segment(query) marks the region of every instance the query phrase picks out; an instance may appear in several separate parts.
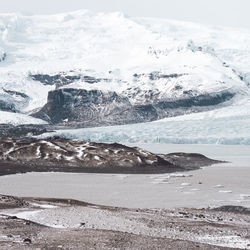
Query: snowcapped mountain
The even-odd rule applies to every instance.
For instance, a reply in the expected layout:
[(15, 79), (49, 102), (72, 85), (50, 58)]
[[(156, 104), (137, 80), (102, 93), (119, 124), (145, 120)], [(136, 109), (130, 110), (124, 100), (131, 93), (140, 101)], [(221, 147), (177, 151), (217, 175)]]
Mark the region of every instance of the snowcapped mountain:
[[(96, 13), (82, 10), (77, 12), (45, 16), (28, 16), (17, 14), (0, 14), (0, 110), (12, 113), (19, 113), (24, 117), (30, 115), (43, 120), (33, 118), (29, 121), (36, 123), (45, 122), (78, 127), (123, 124), (158, 120), (163, 118), (199, 112), (219, 112), (234, 107), (234, 112), (245, 110), (244, 117), (250, 117), (250, 69), (250, 31), (208, 26), (170, 20), (146, 18), (129, 18), (120, 13)], [(13, 122), (9, 118), (12, 114), (5, 117), (1, 115), (0, 122)], [(18, 123), (22, 123), (19, 116)]]

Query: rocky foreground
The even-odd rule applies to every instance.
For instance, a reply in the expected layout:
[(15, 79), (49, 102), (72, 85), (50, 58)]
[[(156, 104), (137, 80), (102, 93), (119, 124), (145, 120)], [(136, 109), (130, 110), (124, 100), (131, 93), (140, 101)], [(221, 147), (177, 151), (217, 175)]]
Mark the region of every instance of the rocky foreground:
[(219, 163), (219, 161), (213, 160), (199, 154), (174, 153), (165, 155), (157, 155), (136, 147), (134, 148), (115, 143), (109, 144), (67, 139), (59, 138), (41, 139), (28, 138), (26, 139), (5, 139), (0, 141), (0, 175), (19, 173), (34, 171), (84, 172), (103, 173), (164, 173), (197, 169), (203, 166)]
[(0, 196), (0, 241), (1, 249), (98, 249), (210, 249), (250, 249), (250, 232), (249, 228), (250, 222), (250, 210), (245, 208), (231, 206), (214, 209), (176, 209), (172, 210), (160, 209), (130, 209), (100, 206), (72, 200), (21, 198), (6, 196)]

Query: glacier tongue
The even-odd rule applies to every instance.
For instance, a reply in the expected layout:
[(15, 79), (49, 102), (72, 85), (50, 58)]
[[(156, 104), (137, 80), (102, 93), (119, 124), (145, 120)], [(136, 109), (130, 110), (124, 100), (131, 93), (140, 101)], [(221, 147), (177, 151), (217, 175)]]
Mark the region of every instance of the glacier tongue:
[[(88, 11), (78, 11), (69, 13), (46, 16), (26, 16), (18, 14), (0, 14), (0, 57), (6, 59), (0, 63), (1, 70), (0, 75), (2, 80), (0, 84), (21, 92), (23, 91), (33, 99), (38, 100), (39, 94), (35, 91), (30, 91), (31, 86), (39, 86), (40, 95), (46, 95), (50, 89), (48, 85), (43, 89), (28, 75), (36, 73), (55, 74), (72, 70), (92, 70), (92, 76), (110, 77), (116, 81), (112, 86), (112, 90), (123, 90), (133, 86), (133, 74), (149, 73), (159, 71), (168, 74), (185, 74), (177, 81), (185, 90), (196, 89), (200, 92), (218, 91), (226, 88), (235, 87), (239, 89), (244, 88), (244, 84), (232, 70), (232, 68), (244, 74), (249, 72), (250, 59), (250, 31), (209, 27), (196, 24), (157, 19), (133, 18), (126, 17), (120, 13), (103, 13), (95, 14)], [(142, 88), (158, 89), (162, 91), (168, 91), (176, 85), (176, 81), (171, 82), (166, 86), (162, 81), (152, 84), (142, 79)], [(31, 102), (31, 109), (43, 106), (47, 98), (39, 98), (39, 102)], [(94, 84), (92, 88), (104, 88), (99, 84)], [(226, 68), (223, 62), (228, 63)], [(87, 84), (82, 84), (82, 89)]]
[(169, 118), (152, 122), (127, 125), (91, 128), (68, 130), (59, 130), (53, 133), (42, 135), (44, 136), (59, 135), (68, 138), (89, 140), (99, 142), (109, 142), (150, 143), (163, 143), (186, 144), (233, 144), (250, 145), (250, 117), (249, 113), (250, 107), (250, 102), (240, 106), (228, 107), (212, 111)]
[(18, 126), (18, 125), (27, 124), (46, 124), (46, 122), (42, 120), (34, 118), (24, 114), (14, 113), (2, 111), (0, 111), (0, 124), (10, 124)]
[[(2, 110), (29, 114), (33, 111), (39, 111), (47, 102), (48, 92), (63, 88), (104, 91), (113, 91), (119, 95), (127, 98), (132, 105), (144, 105), (161, 100), (195, 97), (209, 94), (216, 95), (222, 92), (227, 92), (235, 96), (231, 101), (226, 103), (227, 107), (218, 106), (218, 111), (211, 111), (162, 121), (121, 127), (85, 129), (80, 136), (85, 137), (84, 131), (89, 131), (91, 139), (102, 140), (134, 141), (139, 140), (172, 142), (179, 143), (183, 142), (202, 143), (248, 143), (248, 138), (249, 131), (247, 123), (250, 118), (250, 113), (247, 108), (250, 98), (250, 32), (246, 30), (220, 27), (214, 27), (170, 20), (147, 18), (129, 18), (120, 13), (93, 13), (89, 11), (81, 10), (73, 12), (54, 15), (28, 16), (17, 14), (0, 14), (0, 102)], [(1, 113), (0, 123), (38, 123), (43, 121), (30, 119), (25, 121), (22, 116), (8, 113), (6, 116)], [(223, 118), (223, 112), (230, 114)], [(243, 111), (242, 116), (234, 115)], [(64, 117), (66, 121), (70, 117)]]

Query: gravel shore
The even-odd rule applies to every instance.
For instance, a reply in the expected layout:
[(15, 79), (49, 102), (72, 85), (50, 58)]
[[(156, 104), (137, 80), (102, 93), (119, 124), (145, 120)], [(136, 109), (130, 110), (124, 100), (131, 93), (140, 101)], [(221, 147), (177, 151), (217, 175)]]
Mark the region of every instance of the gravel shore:
[(236, 207), (225, 208), (220, 208), (216, 210), (208, 209), (129, 209), (95, 205), (73, 200), (51, 199), (20, 198), (5, 196), (1, 196), (0, 207), (0, 235), (1, 249), (197, 249), (250, 249), (250, 232), (249, 228), (250, 222), (249, 210), (243, 210)]

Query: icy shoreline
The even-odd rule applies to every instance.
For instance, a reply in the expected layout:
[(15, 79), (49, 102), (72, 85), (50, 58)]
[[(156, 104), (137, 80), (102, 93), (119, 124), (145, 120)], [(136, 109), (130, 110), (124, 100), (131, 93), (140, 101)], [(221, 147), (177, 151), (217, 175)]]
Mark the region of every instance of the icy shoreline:
[[(157, 248), (162, 249), (167, 246), (171, 249), (193, 249), (197, 247), (202, 250), (209, 249), (227, 249), (236, 248), (249, 249), (248, 229), (249, 221), (249, 209), (239, 213), (238, 209), (243, 209), (243, 207), (237, 207), (229, 206), (232, 211), (228, 211), (223, 208), (213, 209), (174, 209), (170, 210), (164, 209), (129, 209), (98, 205), (85, 203), (74, 200), (69, 200), (41, 198), (20, 198), (0, 195), (0, 236), (2, 245), (12, 249), (20, 249), (20, 245), (26, 249), (30, 247), (45, 247), (53, 249), (59, 247), (65, 249), (71, 248), (78, 249), (80, 244), (87, 248), (98, 249), (120, 248), (121, 244), (123, 249), (153, 249)], [(91, 232), (94, 233), (94, 238), (90, 242)], [(16, 201), (19, 205), (11, 208)]]
[[(158, 174), (151, 175), (147, 174), (130, 175), (128, 174), (106, 174), (62, 173), (31, 173), (20, 175), (0, 176), (0, 189), (6, 194), (21, 196), (55, 197), (64, 198), (72, 198), (97, 204), (109, 205), (125, 207), (163, 208), (170, 207), (204, 207), (220, 205), (239, 205), (250, 206), (250, 186), (249, 182), (250, 166), (249, 146), (237, 146), (209, 145), (180, 145), (158, 144), (135, 144), (154, 153), (169, 153), (175, 151), (179, 152), (183, 151), (191, 153), (195, 152), (202, 153), (210, 157), (231, 162), (226, 164), (218, 164), (195, 171), (174, 173)], [(128, 146), (135, 146), (133, 143)]]
[(2, 193), (10, 195), (48, 197), (52, 198), (56, 197), (61, 198), (71, 198), (92, 203), (122, 207), (139, 208), (161, 208), (192, 207), (203, 208), (224, 205), (238, 205), (250, 207), (249, 169), (245, 168), (236, 168), (221, 166), (216, 166), (186, 173), (178, 174), (146, 175), (136, 175), (86, 174), (52, 173), (32, 173), (0, 177), (1, 182), (0, 186)]

